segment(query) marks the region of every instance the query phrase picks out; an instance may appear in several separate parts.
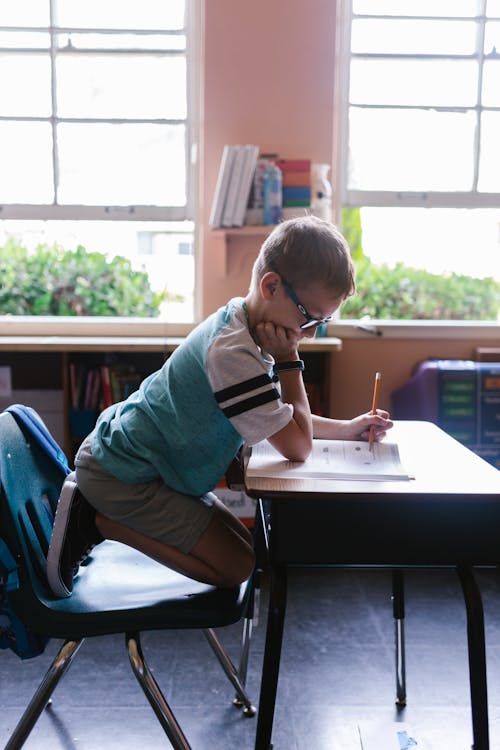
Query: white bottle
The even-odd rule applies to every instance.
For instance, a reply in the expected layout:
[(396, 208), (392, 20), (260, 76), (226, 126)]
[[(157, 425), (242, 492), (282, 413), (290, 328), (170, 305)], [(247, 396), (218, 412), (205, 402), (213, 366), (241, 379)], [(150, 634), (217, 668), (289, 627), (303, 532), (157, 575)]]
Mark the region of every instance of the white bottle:
[(312, 194), (311, 213), (317, 217), (328, 221), (332, 221), (332, 188), (328, 178), (328, 173), (330, 169), (330, 164), (311, 164), (311, 171)]

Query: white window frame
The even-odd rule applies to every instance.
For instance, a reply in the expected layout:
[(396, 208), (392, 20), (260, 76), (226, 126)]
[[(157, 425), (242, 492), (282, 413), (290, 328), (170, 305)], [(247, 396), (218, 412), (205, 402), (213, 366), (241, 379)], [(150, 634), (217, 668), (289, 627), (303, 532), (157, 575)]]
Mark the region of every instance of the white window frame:
[[(373, 206), (386, 207), (497, 208), (500, 204), (500, 193), (478, 192), (477, 187), (479, 160), (479, 145), (481, 122), (482, 111), (500, 111), (500, 107), (485, 107), (481, 100), (481, 85), (482, 67), (484, 59), (484, 35), (486, 19), (486, 0), (480, 0), (480, 11), (474, 18), (478, 25), (478, 30), (475, 53), (471, 55), (405, 55), (371, 54), (356, 55), (350, 51), (351, 26), (353, 17), (352, 0), (337, 0), (337, 10), (334, 81), (335, 91), (335, 131), (334, 152), (335, 184), (334, 205), (335, 219), (339, 222), (341, 209), (345, 207), (364, 207)], [(476, 112), (476, 136), (474, 154), (474, 177), (473, 186), (470, 191), (432, 192), (356, 190), (348, 189), (349, 107), (349, 78), (350, 60), (356, 56), (365, 57), (387, 58), (394, 57), (423, 59), (426, 57), (452, 59), (476, 59), (479, 64), (479, 80), (477, 100), (474, 107), (464, 107), (460, 109)], [(418, 16), (429, 20), (450, 19), (460, 21), (470, 21), (471, 17)], [(385, 18), (392, 17), (408, 19), (412, 16), (361, 16), (357, 17)], [(457, 108), (447, 107), (432, 107), (441, 111), (452, 111)], [(500, 18), (490, 16), (488, 20), (500, 20)], [(415, 109), (426, 109), (416, 105)], [(394, 104), (387, 107), (394, 108)]]
[[(201, 19), (196, 0), (186, 0), (184, 28), (179, 30), (164, 30), (170, 35), (186, 35), (186, 51), (171, 50), (172, 55), (186, 55), (187, 82), (187, 111), (185, 119), (171, 119), (63, 118), (56, 115), (55, 63), (56, 53), (54, 40), (56, 34), (72, 32), (81, 34), (120, 33), (159, 34), (162, 30), (106, 29), (80, 29), (56, 26), (53, 22), (49, 27), (0, 27), (0, 31), (40, 31), (51, 34), (51, 56), (52, 114), (48, 117), (19, 117), (0, 115), (0, 121), (26, 121), (49, 122), (52, 129), (54, 147), (52, 156), (55, 200), (53, 204), (0, 204), (0, 219), (35, 220), (116, 220), (139, 221), (194, 221), (196, 213), (196, 157), (198, 134), (198, 112), (197, 108), (199, 79), (198, 74), (200, 54), (199, 46), (200, 34), (198, 30)], [(133, 205), (128, 206), (82, 205), (57, 205), (58, 162), (57, 157), (57, 125), (62, 122), (145, 123), (175, 124), (185, 122), (186, 202), (186, 206), (155, 206)], [(12, 52), (41, 53), (40, 48), (17, 48), (9, 47), (0, 51)], [(136, 49), (126, 49), (126, 53), (150, 54), (156, 51), (164, 54), (166, 50)], [(123, 50), (108, 50), (98, 49), (99, 53), (123, 54)], [(50, 18), (54, 19), (54, 0), (50, 0)], [(44, 48), (43, 54), (48, 54)]]

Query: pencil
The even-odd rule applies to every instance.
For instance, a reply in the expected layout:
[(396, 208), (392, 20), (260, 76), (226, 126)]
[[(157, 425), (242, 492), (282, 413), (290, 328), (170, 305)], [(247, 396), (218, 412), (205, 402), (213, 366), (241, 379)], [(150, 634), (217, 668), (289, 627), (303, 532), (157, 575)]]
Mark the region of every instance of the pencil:
[[(377, 410), (380, 384), (381, 376), (381, 372), (376, 372), (375, 377), (373, 394), (371, 414), (376, 414)], [(372, 451), (373, 449), (374, 435), (375, 429), (373, 423), (370, 427), (369, 436), (369, 450)]]

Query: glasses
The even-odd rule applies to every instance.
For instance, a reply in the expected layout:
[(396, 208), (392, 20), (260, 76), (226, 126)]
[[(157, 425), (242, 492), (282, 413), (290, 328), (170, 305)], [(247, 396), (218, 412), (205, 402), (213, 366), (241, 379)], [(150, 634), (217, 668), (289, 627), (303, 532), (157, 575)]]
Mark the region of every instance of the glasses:
[(306, 319), (304, 323), (300, 325), (300, 329), (304, 330), (307, 329), (325, 324), (332, 320), (332, 315), (319, 319), (314, 317), (307, 311), (306, 307), (302, 304), (289, 284), (282, 278), (282, 282), (285, 290), (300, 312)]

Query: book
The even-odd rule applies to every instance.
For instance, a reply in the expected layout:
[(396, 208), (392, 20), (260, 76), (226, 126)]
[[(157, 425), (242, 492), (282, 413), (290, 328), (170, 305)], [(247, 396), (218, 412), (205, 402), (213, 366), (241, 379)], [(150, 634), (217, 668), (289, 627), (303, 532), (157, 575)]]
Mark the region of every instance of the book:
[(401, 463), (397, 444), (385, 441), (373, 443), (373, 452), (369, 448), (369, 443), (365, 441), (333, 440), (314, 439), (312, 453), (305, 462), (296, 462), (287, 460), (266, 441), (262, 441), (252, 448), (246, 472), (248, 477), (270, 477), (278, 479), (300, 479), (304, 478), (375, 481), (407, 480), (411, 478)]
[(274, 160), (277, 165), (283, 173), (290, 172), (303, 172), (310, 173), (311, 167), (311, 159), (280, 159), (278, 158)]
[(243, 147), (245, 152), (240, 182), (233, 215), (233, 226), (244, 226), (246, 210), (248, 205), (259, 152), (258, 146), (249, 144)]
[(230, 180), (236, 151), (234, 146), (225, 145), (223, 151), (215, 191), (209, 220), (209, 224), (213, 229), (222, 226), (222, 219)]
[(311, 181), (309, 172), (284, 172), (282, 181), (283, 187), (300, 187), (304, 186), (310, 188)]
[(285, 206), (288, 202), (299, 201), (310, 201), (311, 197), (311, 187), (308, 185), (304, 185), (300, 186), (288, 186), (283, 188), (283, 202)]
[(101, 374), (102, 392), (102, 404), (103, 408), (107, 408), (107, 407), (112, 405), (113, 401), (113, 397), (111, 388), (110, 373), (109, 367), (103, 364), (100, 369)]
[(226, 199), (224, 205), (221, 224), (224, 228), (233, 226), (236, 204), (240, 188), (243, 173), (244, 161), (246, 156), (245, 147), (241, 145), (233, 146), (234, 152), (233, 163), (230, 177), (227, 189)]

